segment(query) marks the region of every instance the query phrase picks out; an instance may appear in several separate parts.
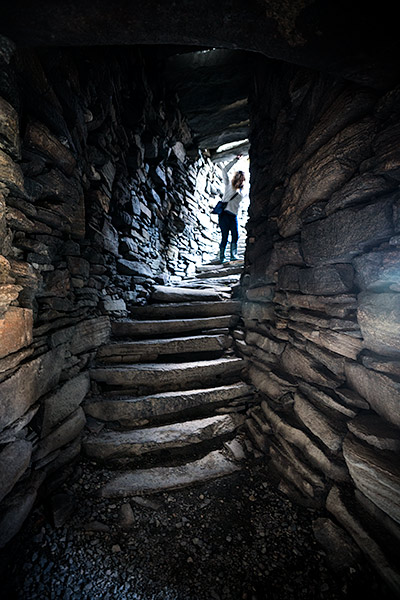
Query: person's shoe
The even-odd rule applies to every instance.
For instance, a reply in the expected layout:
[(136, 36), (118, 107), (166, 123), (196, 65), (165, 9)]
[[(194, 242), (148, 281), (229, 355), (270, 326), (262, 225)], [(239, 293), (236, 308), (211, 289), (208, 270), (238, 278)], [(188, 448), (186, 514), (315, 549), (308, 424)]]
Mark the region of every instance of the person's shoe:
[(220, 253), (219, 257), (220, 261), (219, 259), (220, 264), (224, 264), (224, 263), (228, 262), (226, 258), (225, 257), (225, 247), (224, 249), (220, 249)]
[(239, 258), (237, 254), (237, 244), (233, 243), (231, 243), (230, 257), (232, 261), (236, 261), (240, 259)]

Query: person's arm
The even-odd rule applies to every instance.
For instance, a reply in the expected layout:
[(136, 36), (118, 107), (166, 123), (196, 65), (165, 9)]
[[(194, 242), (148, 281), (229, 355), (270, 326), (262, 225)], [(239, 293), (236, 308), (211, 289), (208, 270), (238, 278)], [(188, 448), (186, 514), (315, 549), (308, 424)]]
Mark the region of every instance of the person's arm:
[(239, 157), (237, 156), (224, 167), (222, 168), (222, 172), (224, 183), (225, 185), (229, 185), (229, 179), (228, 174), (230, 170), (233, 166), (239, 159)]

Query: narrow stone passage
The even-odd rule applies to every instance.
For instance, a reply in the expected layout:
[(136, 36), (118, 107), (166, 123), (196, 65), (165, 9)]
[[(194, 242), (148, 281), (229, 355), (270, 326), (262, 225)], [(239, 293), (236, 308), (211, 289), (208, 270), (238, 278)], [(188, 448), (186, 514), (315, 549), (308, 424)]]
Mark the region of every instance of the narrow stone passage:
[[(81, 599), (272, 600), (400, 597), (400, 254), (399, 37), (386, 10), (340, 10), (334, 1), (279, 3), (274, 0), (164, 3), (157, 0), (103, 2), (44, 2), (30, 9), (24, 0), (5, 1), (0, 28), (0, 543), (1, 594), (7, 599)], [(237, 211), (240, 261), (220, 266), (227, 225), (236, 239), (233, 215), (217, 216), (214, 207), (240, 184), (226, 206)], [(224, 254), (236, 258), (234, 245)]]
[(152, 303), (136, 309), (131, 320), (114, 321), (112, 341), (100, 348), (91, 374), (94, 391), (83, 403), (89, 425), (83, 442), (84, 456), (56, 496), (36, 509), (1, 561), (6, 599), (119, 600), (279, 600), (320, 598), (335, 600), (373, 591), (378, 595), (386, 592), (362, 557), (350, 547), (329, 557), (318, 545), (315, 534), (320, 518), (316, 509), (296, 507), (278, 490), (264, 462), (245, 434), (244, 421), (255, 396), (252, 387), (246, 383), (245, 360), (235, 357), (233, 329), (240, 319), (238, 301), (231, 298), (242, 264), (230, 265), (205, 265), (194, 278), (174, 287), (155, 286)]
[(246, 361), (235, 356), (232, 330), (239, 320), (240, 302), (231, 299), (232, 284), (237, 282), (242, 266), (232, 263), (231, 267), (211, 265), (211, 271), (206, 267), (192, 280), (183, 280), (179, 286), (154, 286), (151, 304), (133, 310), (133, 319), (115, 321), (112, 325), (112, 340), (99, 350), (91, 375), (94, 392), (84, 403), (90, 431), (83, 441), (84, 453), (104, 469), (103, 479), (108, 481), (100, 491), (102, 496), (113, 497), (153, 493), (182, 487), (233, 473), (241, 468), (240, 463), (246, 458), (242, 431), (246, 412), (255, 399), (252, 387), (244, 383)]

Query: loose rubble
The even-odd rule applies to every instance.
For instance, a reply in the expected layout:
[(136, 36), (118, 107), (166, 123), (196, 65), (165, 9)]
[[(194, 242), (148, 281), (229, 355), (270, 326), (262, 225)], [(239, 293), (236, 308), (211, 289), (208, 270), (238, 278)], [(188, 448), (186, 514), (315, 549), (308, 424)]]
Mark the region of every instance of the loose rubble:
[(60, 599), (65, 600), (273, 600), (312, 599), (337, 600), (361, 595), (390, 598), (390, 594), (354, 548), (347, 561), (336, 561), (334, 570), (328, 561), (329, 557), (314, 536), (312, 523), (320, 517), (318, 510), (296, 507), (282, 494), (274, 489), (265, 466), (256, 464), (228, 477), (189, 489), (143, 497), (108, 499), (100, 498), (97, 494), (103, 483), (104, 475), (89, 462), (83, 462), (75, 471), (74, 477), (64, 485), (64, 493), (75, 500), (75, 510), (64, 523), (54, 527), (51, 506), (37, 506), (18, 537), (1, 554), (3, 590), (2, 597), (8, 600)]

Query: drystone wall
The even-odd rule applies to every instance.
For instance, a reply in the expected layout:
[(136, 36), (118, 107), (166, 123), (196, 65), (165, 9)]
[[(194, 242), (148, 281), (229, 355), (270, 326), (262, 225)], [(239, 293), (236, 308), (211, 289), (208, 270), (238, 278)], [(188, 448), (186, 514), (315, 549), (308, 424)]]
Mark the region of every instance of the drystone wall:
[(242, 280), (244, 328), (237, 333), (239, 351), (249, 359), (250, 379), (259, 392), (260, 404), (249, 414), (248, 429), (258, 446), (265, 454), (283, 492), (304, 505), (326, 508), (326, 518), (316, 524), (317, 534), (328, 543), (345, 528), (393, 589), (400, 590), (400, 575), (398, 565), (400, 530), (400, 219), (399, 181), (400, 177), (400, 87), (382, 93), (293, 67), (260, 62), (252, 95), (251, 176), (251, 197), (246, 266)]
[(193, 273), (196, 263), (207, 259), (217, 249), (215, 224), (210, 221), (209, 205), (221, 182), (212, 163), (192, 148), (189, 157), (185, 148), (191, 148), (191, 135), (178, 109), (176, 99), (165, 90), (156, 67), (137, 50), (112, 49), (46, 50), (17, 49), (2, 37), (0, 49), (0, 377), (0, 547), (13, 537), (35, 502), (38, 492), (51, 496), (61, 469), (80, 454), (80, 435), (86, 423), (81, 404), (90, 386), (88, 368), (97, 347), (109, 338), (110, 318), (128, 315), (131, 305), (145, 302), (152, 285)]

